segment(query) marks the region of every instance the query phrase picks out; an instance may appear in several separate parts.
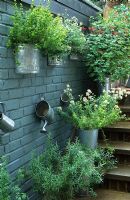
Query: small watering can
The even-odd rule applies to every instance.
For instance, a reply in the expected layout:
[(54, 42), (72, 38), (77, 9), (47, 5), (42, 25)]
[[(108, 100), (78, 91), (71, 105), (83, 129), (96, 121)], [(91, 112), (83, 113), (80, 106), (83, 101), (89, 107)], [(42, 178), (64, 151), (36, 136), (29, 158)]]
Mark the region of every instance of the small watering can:
[(46, 129), (45, 128), (48, 123), (52, 123), (54, 120), (54, 111), (48, 103), (47, 101), (43, 100), (41, 100), (36, 106), (36, 113), (37, 117), (41, 119), (43, 122), (44, 120), (44, 124), (42, 129), (41, 132), (46, 132)]
[(0, 102), (0, 104), (3, 110), (2, 113), (0, 110), (0, 130), (1, 128), (4, 132), (8, 132), (13, 130), (15, 126), (15, 124), (13, 120), (6, 116), (5, 104), (2, 102)]

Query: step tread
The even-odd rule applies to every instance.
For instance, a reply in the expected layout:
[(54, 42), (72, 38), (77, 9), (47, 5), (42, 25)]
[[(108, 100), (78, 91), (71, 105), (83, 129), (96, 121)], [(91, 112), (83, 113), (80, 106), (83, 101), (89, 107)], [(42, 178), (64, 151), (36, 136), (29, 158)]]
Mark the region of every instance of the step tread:
[(98, 190), (97, 192), (97, 196), (98, 195), (96, 199), (99, 200), (129, 200), (130, 198), (130, 194), (128, 193), (116, 191), (110, 190)]
[(105, 177), (108, 178), (117, 180), (121, 180), (130, 181), (130, 165), (122, 165), (118, 166), (118, 167), (111, 170), (106, 173)]
[[(97, 192), (97, 197), (95, 198), (89, 198), (91, 199), (85, 198), (81, 198), (81, 200), (130, 200), (130, 193), (127, 193), (118, 191), (110, 190), (102, 189), (98, 189)], [(80, 200), (79, 198), (78, 200)]]
[(108, 141), (107, 144), (105, 142), (101, 141), (100, 140), (99, 145), (103, 148), (107, 147), (107, 145), (108, 145), (113, 148), (117, 151), (119, 151), (121, 153), (126, 154), (130, 154), (130, 142), (115, 141)]
[(130, 131), (130, 121), (122, 121), (118, 122), (115, 124), (107, 127), (108, 130), (108, 128), (111, 129), (118, 129), (123, 130), (121, 129), (125, 130), (125, 129)]

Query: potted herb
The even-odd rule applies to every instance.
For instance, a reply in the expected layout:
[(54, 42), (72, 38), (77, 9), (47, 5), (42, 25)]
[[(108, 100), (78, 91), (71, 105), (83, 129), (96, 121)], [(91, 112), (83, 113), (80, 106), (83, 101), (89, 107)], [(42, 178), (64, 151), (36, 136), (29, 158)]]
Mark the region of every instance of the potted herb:
[(60, 102), (61, 100), (61, 105), (66, 106), (68, 106), (71, 100), (71, 103), (73, 101), (72, 90), (73, 89), (71, 89), (69, 84), (67, 84), (66, 89), (65, 88), (62, 95), (61, 93)]
[(96, 149), (98, 150), (92, 150), (84, 147), (77, 141), (73, 143), (68, 142), (66, 147), (64, 153), (60, 151), (58, 146), (50, 141), (47, 146), (46, 150), (37, 158), (33, 158), (31, 163), (30, 174), (34, 182), (34, 187), (36, 192), (37, 190), (40, 195), (40, 199), (51, 200), (72, 200), (79, 191), (86, 191), (87, 194), (94, 195), (94, 185), (99, 184), (102, 180), (105, 170), (108, 169), (113, 168), (115, 163), (112, 154), (114, 152), (107, 151)]
[(78, 19), (75, 17), (70, 18), (72, 19), (65, 19), (64, 22), (65, 26), (68, 31), (67, 40), (68, 45), (71, 47), (70, 55), (70, 59), (73, 60), (78, 60), (80, 56), (81, 56), (83, 51), (85, 47), (86, 40), (85, 36), (82, 31), (81, 24), (79, 24)]
[(86, 61), (87, 70), (90, 75), (96, 79), (98, 79), (104, 86), (105, 82), (108, 84), (110, 78), (111, 81), (119, 80), (121, 78), (125, 78), (130, 72), (129, 58), (130, 40), (129, 34), (130, 14), (129, 10), (125, 5), (121, 5), (120, 7), (114, 9), (111, 13), (111, 14), (107, 20), (105, 19), (101, 16), (96, 20), (92, 20), (91, 27), (89, 28), (90, 32), (91, 33), (87, 35), (86, 49), (84, 52), (84, 54)]
[(57, 111), (69, 122), (72, 123), (74, 127), (76, 127), (79, 131), (79, 138), (82, 144), (83, 143), (92, 148), (94, 148), (97, 146), (98, 130), (99, 129), (115, 123), (120, 120), (124, 117), (121, 113), (121, 111), (117, 104), (117, 102), (115, 98), (104, 92), (101, 96), (97, 97), (90, 91), (92, 90), (87, 90), (86, 95), (84, 96), (80, 96), (79, 100), (71, 102), (65, 111), (61, 108)]
[(40, 54), (39, 51), (40, 50), (42, 51), (44, 55), (58, 55), (63, 53), (67, 48), (67, 46), (65, 42), (65, 39), (67, 35), (67, 31), (63, 25), (62, 20), (59, 16), (58, 16), (54, 18), (53, 15), (50, 10), (49, 7), (44, 7), (40, 5), (36, 7), (35, 8), (33, 4), (30, 9), (25, 11), (24, 10), (21, 3), (19, 7), (15, 2), (15, 12), (13, 17), (12, 15), (13, 26), (10, 30), (8, 45), (9, 47), (13, 47), (15, 49), (17, 68), (16, 72), (21, 73), (38, 73), (39, 69)]

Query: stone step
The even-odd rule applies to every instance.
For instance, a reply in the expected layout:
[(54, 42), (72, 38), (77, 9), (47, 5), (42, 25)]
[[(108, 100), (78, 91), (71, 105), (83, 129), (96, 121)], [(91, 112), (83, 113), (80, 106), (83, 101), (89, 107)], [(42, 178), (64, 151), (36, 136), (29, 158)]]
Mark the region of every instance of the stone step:
[(130, 121), (119, 121), (121, 122), (117, 122), (117, 123), (106, 128), (103, 130), (108, 130), (114, 132), (126, 132), (130, 133)]
[(106, 148), (109, 144), (110, 147), (114, 148), (116, 153), (121, 154), (130, 155), (130, 142), (115, 141), (107, 141), (107, 145), (105, 142), (101, 141), (99, 141), (99, 145), (103, 148)]
[(130, 200), (130, 193), (127, 193), (118, 191), (110, 190), (102, 189), (98, 189), (97, 192), (97, 197), (95, 198), (86, 198), (88, 197), (84, 198), (80, 198), (77, 200)]
[(105, 178), (111, 179), (114, 180), (129, 181), (130, 181), (130, 165), (121, 165), (116, 168), (111, 170), (106, 173)]
[(130, 105), (122, 105), (124, 106), (120, 106), (120, 108), (123, 112), (124, 113), (130, 113)]

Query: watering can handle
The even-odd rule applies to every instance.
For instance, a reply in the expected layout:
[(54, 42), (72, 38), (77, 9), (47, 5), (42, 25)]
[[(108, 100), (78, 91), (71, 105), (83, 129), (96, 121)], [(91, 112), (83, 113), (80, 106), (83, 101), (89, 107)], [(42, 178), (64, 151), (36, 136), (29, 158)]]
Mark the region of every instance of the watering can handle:
[(2, 107), (4, 115), (6, 112), (5, 107), (5, 103), (1, 102), (0, 103), (0, 104)]

